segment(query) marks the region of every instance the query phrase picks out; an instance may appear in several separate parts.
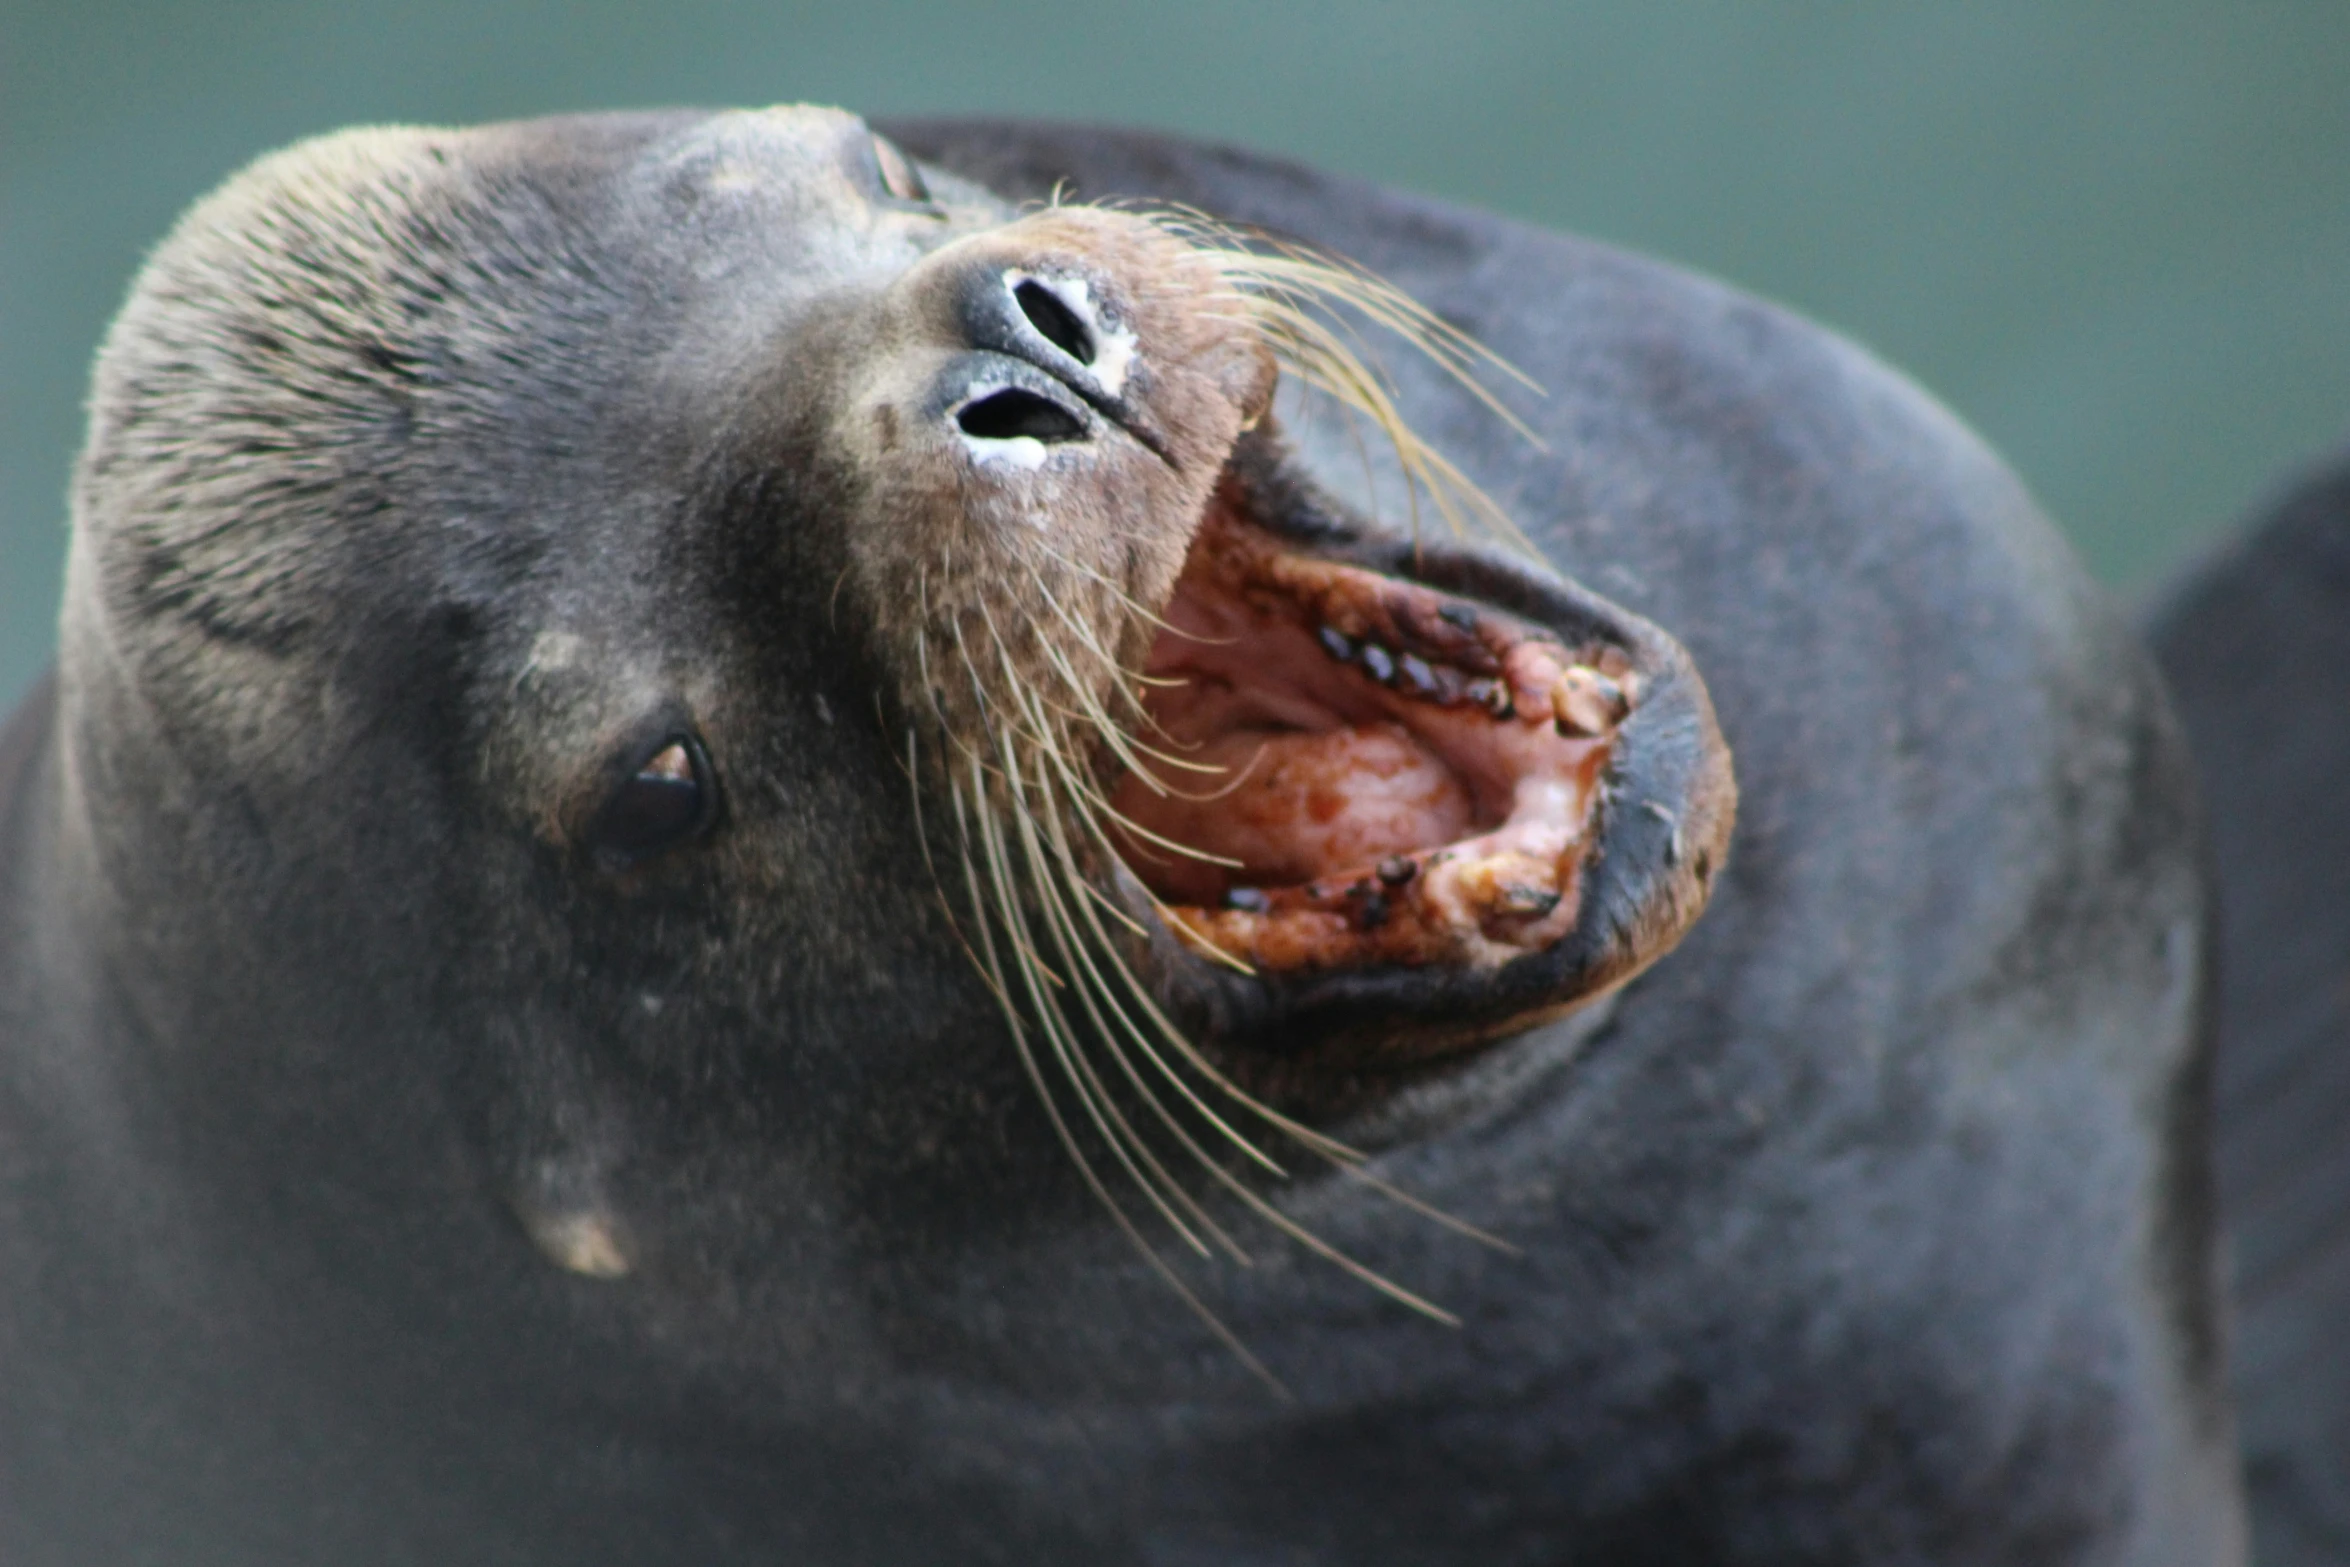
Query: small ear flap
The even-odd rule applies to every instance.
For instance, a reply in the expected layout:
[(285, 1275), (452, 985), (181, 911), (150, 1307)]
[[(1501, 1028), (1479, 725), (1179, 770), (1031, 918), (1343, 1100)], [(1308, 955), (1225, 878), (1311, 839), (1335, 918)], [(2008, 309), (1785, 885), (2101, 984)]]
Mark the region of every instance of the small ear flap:
[(882, 186), (887, 193), (898, 200), (922, 204), (931, 204), (932, 196), (918, 169), (904, 153), (884, 137), (875, 134), (872, 144)]

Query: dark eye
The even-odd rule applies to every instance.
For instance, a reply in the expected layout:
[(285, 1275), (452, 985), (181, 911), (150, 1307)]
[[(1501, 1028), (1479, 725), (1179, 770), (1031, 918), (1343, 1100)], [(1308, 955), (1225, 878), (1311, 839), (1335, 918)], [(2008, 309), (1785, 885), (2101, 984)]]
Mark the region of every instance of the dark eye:
[(708, 763), (698, 741), (692, 735), (674, 735), (660, 742), (619, 785), (594, 817), (587, 834), (588, 845), (601, 857), (616, 864), (628, 864), (678, 846), (704, 832), (714, 816), (715, 794)]
[(892, 196), (904, 201), (927, 204), (933, 201), (930, 193), (911, 161), (898, 149), (885, 139), (875, 136), (873, 146), (883, 187)]

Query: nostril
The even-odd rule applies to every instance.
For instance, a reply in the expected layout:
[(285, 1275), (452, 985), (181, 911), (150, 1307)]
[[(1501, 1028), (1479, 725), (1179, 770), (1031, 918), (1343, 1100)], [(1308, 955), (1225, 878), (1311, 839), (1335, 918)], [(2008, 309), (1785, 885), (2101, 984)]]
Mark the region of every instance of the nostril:
[(1076, 440), (1085, 433), (1085, 425), (1075, 414), (1043, 396), (1018, 388), (1004, 388), (957, 410), (956, 421), (960, 429), (972, 437), (1005, 440), (1024, 436), (1048, 443)]
[(1029, 278), (1018, 283), (1013, 290), (1015, 300), (1031, 325), (1050, 342), (1081, 364), (1092, 365), (1096, 352), (1092, 335), (1085, 324), (1054, 291), (1038, 281)]

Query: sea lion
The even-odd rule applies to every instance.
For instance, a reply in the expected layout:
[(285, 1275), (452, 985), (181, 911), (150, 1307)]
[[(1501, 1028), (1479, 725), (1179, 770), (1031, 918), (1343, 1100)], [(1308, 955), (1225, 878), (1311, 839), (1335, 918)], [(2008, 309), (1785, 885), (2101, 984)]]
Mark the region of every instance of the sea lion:
[[(1657, 263), (1240, 154), (1112, 133), (938, 124), (879, 140), (849, 115), (808, 109), (344, 134), (264, 161), (194, 210), (151, 261), (99, 359), (55, 679), (9, 730), (3, 867), (6, 1556), (10, 1560), (1744, 1561), (2229, 1562), (2238, 1551), (2199, 1124), (2201, 903), (2186, 766), (2150, 669), (1998, 462), (1916, 390), (1820, 329)], [(1540, 555), (1456, 543), (1321, 402), (1278, 400), (1302, 378), (1364, 406), (1424, 477), (1454, 465)], [(1547, 393), (1465, 384), (1458, 332), (1495, 346)], [(1401, 285), (1300, 262), (1305, 243)], [(1317, 336), (1317, 297), (1361, 307)]]
[(2265, 1567), (2314, 1567), (2350, 1557), (2350, 1363), (2342, 1333), (2350, 1314), (2350, 1094), (2350, 750), (2350, 453), (2338, 453), (2285, 488), (2234, 538), (2197, 565), (2158, 604), (2149, 628), (2200, 766), (2219, 896), (2218, 1047), (2215, 1072), (2218, 1193), (2233, 1253), (2234, 1379), (2256, 1558)]

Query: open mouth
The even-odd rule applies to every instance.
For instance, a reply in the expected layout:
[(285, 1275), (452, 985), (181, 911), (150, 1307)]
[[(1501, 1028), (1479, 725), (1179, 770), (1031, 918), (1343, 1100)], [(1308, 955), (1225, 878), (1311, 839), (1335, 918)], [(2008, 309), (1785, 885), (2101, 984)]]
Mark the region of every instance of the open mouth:
[(1267, 431), (1244, 440), (1202, 521), (1146, 662), (1139, 758), (1110, 790), (1121, 857), (1189, 958), (1177, 990), (1208, 994), (1212, 1033), (1256, 1033), (1251, 1024), (1313, 1013), (1318, 1033), (1412, 1039), (1407, 1056), (1522, 1025), (1590, 998), (1667, 952), (1703, 907), (1735, 807), (1727, 754), (1688, 658), (1664, 633), (1549, 573), (1486, 552), (1371, 539), (1298, 478)]
[(1114, 794), (1130, 866), (1192, 941), (1262, 971), (1324, 970), (1375, 963), (1496, 965), (1555, 942), (1574, 925), (1580, 866), (1605, 765), (1638, 685), (1624, 650), (1599, 643), (1571, 648), (1515, 616), (1391, 576), (1290, 550), (1248, 518), (1236, 486), (1225, 486), (1202, 525), (1146, 666), (1145, 699), (1159, 759), (1125, 775)]

